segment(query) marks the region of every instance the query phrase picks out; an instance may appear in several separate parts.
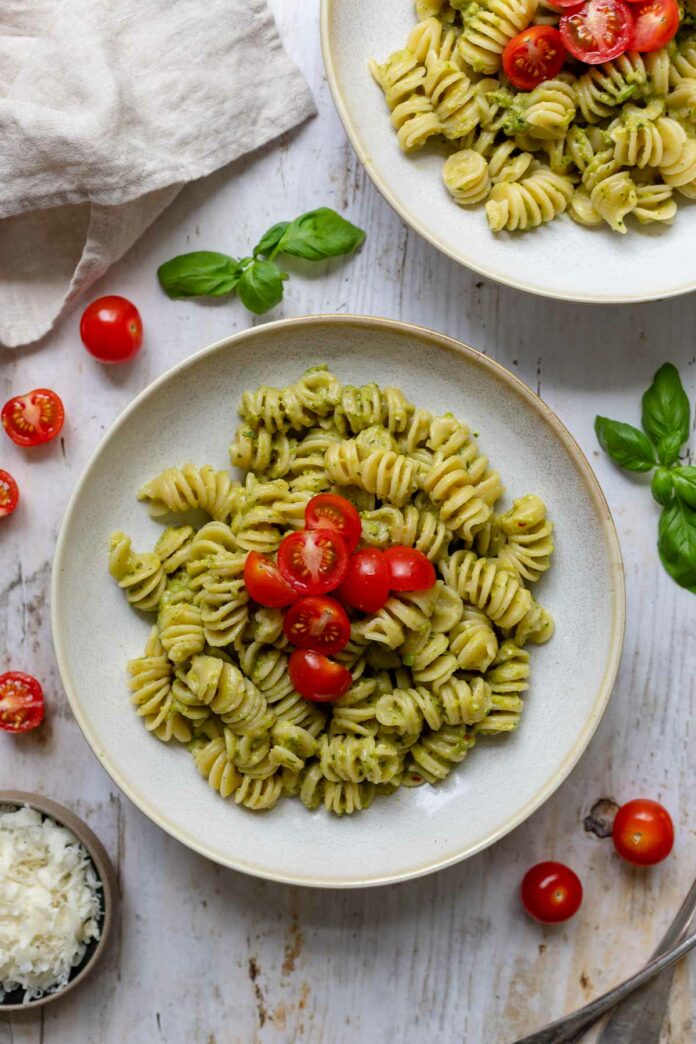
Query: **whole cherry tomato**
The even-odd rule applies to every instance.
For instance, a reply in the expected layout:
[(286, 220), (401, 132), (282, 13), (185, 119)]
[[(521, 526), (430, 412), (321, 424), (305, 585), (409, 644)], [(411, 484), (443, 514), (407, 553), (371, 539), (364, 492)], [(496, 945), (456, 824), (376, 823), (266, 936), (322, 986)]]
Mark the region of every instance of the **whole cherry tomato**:
[(16, 509), (19, 499), (19, 492), (17, 484), (12, 476), (6, 471), (0, 469), (0, 517), (8, 516)]
[(621, 806), (615, 818), (612, 835), (616, 850), (625, 860), (635, 865), (644, 866), (653, 865), (662, 861), (670, 854), (674, 843), (674, 827), (670, 814), (662, 805), (655, 801), (641, 798), (632, 800)]
[(138, 353), (142, 345), (143, 329), (141, 317), (135, 305), (126, 298), (114, 294), (94, 300), (85, 310), (80, 321), (80, 334), (84, 345), (88, 352), (101, 362), (107, 364), (117, 364), (129, 361)]
[(362, 535), (362, 526), (359, 514), (355, 506), (346, 499), (337, 494), (329, 493), (322, 493), (310, 499), (305, 509), (305, 520), (306, 528), (312, 530), (321, 528), (335, 530), (344, 539), (348, 551), (352, 551), (357, 545)]
[(572, 869), (561, 863), (552, 861), (537, 863), (526, 872), (521, 885), (521, 896), (523, 904), (528, 913), (538, 921), (549, 924), (562, 922), (574, 916), (582, 903), (583, 893), (581, 881)]
[(278, 566), (283, 577), (298, 594), (314, 595), (326, 593), (338, 587), (344, 578), (348, 562), (348, 554), (344, 540), (334, 529), (317, 529), (291, 533), (285, 536), (281, 542), (277, 556)]
[(308, 650), (297, 649), (291, 654), (288, 665), (289, 676), (295, 689), (306, 699), (313, 702), (330, 702), (339, 698), (348, 690), (353, 681), (351, 673), (343, 666), (331, 660), (324, 654)]
[(37, 679), (30, 675), (22, 672), (8, 672), (0, 676), (0, 730), (15, 733), (22, 733), (34, 729), (42, 722), (44, 715), (44, 698), (41, 686)]
[(255, 551), (250, 551), (247, 556), (244, 567), (244, 581), (249, 597), (261, 605), (271, 607), (282, 607), (290, 604), (297, 598), (297, 594), (283, 578), (276, 564)]
[(413, 548), (397, 545), (386, 548), (384, 555), (390, 572), (390, 590), (395, 591), (417, 591), (428, 590), (436, 584), (436, 575), (433, 565), (421, 551)]
[(60, 397), (50, 389), (41, 388), (12, 398), (5, 403), (1, 415), (2, 424), (10, 438), (18, 445), (25, 447), (31, 447), (48, 442), (57, 436), (62, 429), (64, 421), (64, 408)]
[(299, 648), (330, 654), (339, 652), (350, 641), (351, 625), (344, 608), (335, 600), (325, 596), (306, 596), (295, 602), (287, 612), (284, 622), (284, 632), (289, 641)]
[(368, 547), (357, 551), (349, 557), (346, 575), (338, 593), (347, 604), (366, 613), (374, 613), (383, 607), (389, 597), (390, 585), (390, 573), (385, 555), (376, 548)]

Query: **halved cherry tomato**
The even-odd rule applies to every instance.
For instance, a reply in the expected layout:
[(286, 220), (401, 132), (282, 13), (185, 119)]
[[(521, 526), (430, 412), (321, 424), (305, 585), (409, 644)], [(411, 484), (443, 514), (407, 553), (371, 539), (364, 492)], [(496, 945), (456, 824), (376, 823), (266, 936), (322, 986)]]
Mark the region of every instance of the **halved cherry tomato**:
[[(531, 90), (544, 81), (555, 77), (561, 70), (566, 58), (566, 51), (559, 31), (551, 26), (539, 25), (527, 28), (508, 42), (503, 53), (503, 68), (506, 75), (513, 85), (525, 91)], [(573, 4), (577, 6), (577, 0), (573, 0)]]
[(344, 540), (332, 529), (317, 529), (291, 533), (282, 540), (278, 552), (277, 560), (280, 571), (285, 580), (300, 594), (314, 595), (326, 593), (338, 587), (345, 576), (348, 560), (348, 554)]
[(635, 865), (646, 866), (658, 863), (665, 859), (671, 851), (674, 843), (674, 826), (669, 812), (658, 802), (648, 799), (635, 799), (622, 805), (615, 817), (612, 836), (617, 852), (627, 861)]
[(413, 548), (397, 545), (386, 548), (384, 555), (390, 572), (390, 590), (395, 591), (419, 591), (431, 589), (436, 582), (436, 575), (433, 565), (421, 551)]
[(0, 469), (0, 517), (8, 516), (14, 511), (17, 506), (19, 499), (19, 492), (18, 487), (13, 477), (7, 472)]
[(329, 493), (322, 493), (311, 499), (305, 507), (305, 518), (306, 528), (312, 530), (321, 528), (334, 530), (339, 533), (344, 540), (348, 551), (352, 551), (357, 545), (362, 535), (362, 526), (359, 514), (354, 505), (340, 495)]
[(353, 681), (351, 673), (343, 666), (331, 660), (324, 654), (308, 650), (298, 649), (291, 654), (288, 665), (289, 676), (295, 689), (306, 699), (315, 702), (330, 702), (339, 698), (347, 691)]
[(338, 652), (343, 649), (350, 639), (351, 627), (348, 617), (343, 607), (333, 599), (323, 596), (307, 596), (300, 599), (292, 605), (285, 616), (284, 625), (284, 632), (289, 641), (301, 649), (308, 649), (329, 654)]
[(562, 922), (574, 916), (582, 903), (583, 893), (581, 881), (574, 871), (562, 863), (551, 861), (544, 861), (530, 868), (523, 878), (521, 886), (521, 896), (524, 907), (530, 915), (540, 922), (549, 924)]
[(101, 362), (107, 364), (117, 364), (129, 361), (138, 353), (142, 345), (143, 329), (141, 316), (134, 304), (124, 297), (116, 295), (110, 295), (94, 300), (85, 310), (80, 321), (80, 336), (87, 351)]
[(634, 6), (631, 9), (635, 22), (631, 46), (636, 51), (645, 53), (659, 50), (672, 40), (680, 26), (680, 17), (679, 10), (676, 0), (646, 0), (634, 2)]
[(374, 613), (383, 607), (389, 597), (390, 587), (390, 572), (384, 553), (378, 549), (370, 547), (359, 550), (349, 557), (346, 575), (338, 593), (348, 605), (367, 613)]
[(560, 21), (560, 33), (566, 49), (575, 57), (588, 64), (602, 64), (620, 55), (633, 46), (633, 16), (627, 4), (622, 0), (587, 0), (587, 2), (563, 15)]
[(276, 564), (271, 561), (258, 552), (252, 550), (247, 556), (244, 567), (244, 582), (250, 598), (262, 605), (270, 607), (280, 607), (288, 605), (296, 600), (297, 594), (283, 578)]
[(62, 401), (56, 393), (48, 389), (40, 388), (23, 395), (13, 397), (4, 405), (1, 415), (2, 423), (8, 435), (16, 444), (26, 447), (34, 446), (50, 441), (60, 433), (64, 422), (64, 409)]
[(34, 729), (42, 722), (44, 715), (44, 698), (41, 686), (37, 679), (30, 675), (22, 672), (8, 672), (0, 676), (0, 730), (15, 733), (22, 733)]

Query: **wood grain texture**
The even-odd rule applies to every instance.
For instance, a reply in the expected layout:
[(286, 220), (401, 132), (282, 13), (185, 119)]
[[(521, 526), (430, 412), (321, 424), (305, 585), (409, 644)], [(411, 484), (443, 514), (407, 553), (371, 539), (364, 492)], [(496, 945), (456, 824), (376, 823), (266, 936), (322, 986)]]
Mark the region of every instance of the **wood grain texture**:
[[(657, 512), (644, 479), (620, 474), (598, 453), (592, 426), (596, 411), (637, 422), (640, 396), (658, 365), (669, 358), (681, 368), (693, 404), (696, 397), (696, 295), (637, 307), (591, 307), (546, 301), (489, 284), (451, 262), (403, 226), (373, 188), (347, 143), (326, 86), (318, 38), (318, 0), (272, 0), (283, 39), (312, 86), (320, 114), (291, 136), (185, 190), (157, 223), (93, 291), (125, 294), (140, 304), (146, 327), (146, 346), (136, 366), (108, 370), (93, 363), (79, 345), (77, 313), (36, 349), (0, 355), (1, 397), (37, 386), (53, 386), (63, 395), (69, 416), (61, 443), (25, 453), (3, 440), (1, 462), (21, 483), (24, 506), (0, 532), (0, 669), (27, 669), (43, 679), (51, 711), (42, 731), (16, 740), (0, 735), (0, 786), (42, 791), (75, 808), (99, 834), (116, 862), (124, 895), (121, 931), (90, 984), (43, 1014), (0, 1020), (0, 1044), (249, 1044), (383, 1044), (397, 1042), (504, 1044), (615, 984), (647, 957), (690, 885), (696, 866), (693, 801), (694, 717), (696, 710), (696, 598), (677, 588), (658, 565), (655, 546)], [(166, 301), (156, 285), (155, 267), (176, 252), (203, 247), (242, 253), (270, 224), (318, 205), (333, 205), (369, 232), (358, 257), (315, 267), (293, 263), (284, 301), (271, 318), (322, 312), (373, 313), (420, 323), (462, 339), (495, 358), (531, 385), (569, 426), (595, 467), (615, 517), (625, 558), (628, 599), (627, 641), (616, 690), (603, 723), (576, 771), (547, 804), (513, 834), (469, 862), (416, 882), (362, 892), (319, 892), (260, 882), (214, 866), (171, 840), (121, 797), (82, 739), (61, 689), (51, 645), (48, 592), (55, 537), (69, 493), (105, 429), (143, 387), (189, 353), (251, 323), (250, 317), (235, 300), (208, 304)], [(618, 863), (610, 843), (584, 831), (583, 820), (598, 797), (624, 799), (643, 794), (659, 798), (673, 811), (678, 830), (675, 856), (647, 874)], [(570, 862), (583, 877), (587, 897), (581, 914), (568, 925), (545, 930), (525, 919), (518, 906), (517, 887), (525, 867), (543, 857)], [(663, 1044), (683, 1044), (695, 1038), (696, 970), (693, 958), (678, 969)]]

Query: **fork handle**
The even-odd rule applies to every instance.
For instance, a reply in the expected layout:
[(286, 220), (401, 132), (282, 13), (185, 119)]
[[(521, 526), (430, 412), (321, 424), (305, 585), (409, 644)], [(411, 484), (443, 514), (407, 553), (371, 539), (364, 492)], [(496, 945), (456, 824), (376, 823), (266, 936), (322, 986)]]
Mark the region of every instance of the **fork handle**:
[(569, 1041), (584, 1028), (645, 983), (651, 980), (680, 959), (696, 945), (696, 931), (673, 948), (653, 959), (638, 972), (615, 988), (596, 999), (581, 1009), (550, 1024), (538, 1031), (517, 1040), (513, 1044), (562, 1044)]

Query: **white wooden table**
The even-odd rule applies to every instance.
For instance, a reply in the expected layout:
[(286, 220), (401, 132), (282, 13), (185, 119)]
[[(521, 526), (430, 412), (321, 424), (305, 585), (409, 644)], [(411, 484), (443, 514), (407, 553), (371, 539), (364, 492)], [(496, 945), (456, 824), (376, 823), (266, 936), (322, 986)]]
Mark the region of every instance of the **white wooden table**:
[[(44, 1013), (0, 1020), (0, 1044), (221, 1044), (451, 1042), (503, 1044), (610, 987), (644, 960), (696, 873), (696, 816), (693, 799), (694, 736), (690, 719), (696, 710), (696, 598), (676, 587), (658, 565), (655, 544), (657, 511), (644, 481), (618, 473), (598, 451), (591, 424), (597, 411), (637, 423), (640, 395), (663, 360), (679, 365), (693, 403), (696, 398), (696, 295), (630, 309), (553, 303), (488, 284), (439, 254), (404, 226), (374, 190), (347, 143), (326, 86), (319, 43), (318, 0), (272, 0), (283, 39), (313, 88), (320, 115), (284, 140), (184, 191), (159, 221), (93, 291), (128, 295), (141, 307), (147, 343), (135, 366), (106, 369), (93, 362), (79, 345), (77, 312), (36, 349), (0, 354), (1, 399), (43, 384), (61, 392), (69, 414), (61, 442), (27, 454), (2, 439), (0, 461), (22, 483), (23, 507), (0, 531), (0, 669), (28, 670), (43, 680), (49, 702), (48, 721), (37, 733), (18, 739), (0, 736), (0, 786), (42, 791), (75, 808), (102, 837), (118, 868), (124, 898), (120, 929), (103, 964), (90, 983)], [(446, 332), (488, 353), (529, 383), (569, 426), (595, 467), (616, 520), (626, 565), (628, 616), (623, 662), (611, 705), (589, 749), (568, 781), (530, 820), (493, 848), (459, 866), (408, 884), (365, 891), (323, 892), (265, 883), (219, 868), (174, 842), (131, 806), (101, 769), (71, 717), (52, 652), (48, 595), (55, 538), (72, 487), (104, 431), (137, 393), (162, 372), (197, 349), (252, 322), (236, 300), (210, 304), (171, 302), (158, 290), (156, 266), (176, 253), (201, 247), (242, 253), (270, 224), (321, 204), (333, 206), (367, 230), (367, 243), (355, 259), (291, 275), (284, 303), (269, 318), (325, 312), (369, 313), (409, 320)], [(634, 871), (618, 861), (610, 844), (585, 831), (582, 819), (601, 796), (621, 801), (641, 794), (661, 799), (673, 812), (678, 834), (673, 858), (651, 872)], [(524, 918), (516, 892), (526, 866), (542, 858), (560, 858), (575, 867), (585, 882), (586, 900), (580, 915), (568, 925), (546, 930)], [(696, 965), (691, 957), (677, 971), (664, 1043), (682, 1044), (695, 1039)]]

